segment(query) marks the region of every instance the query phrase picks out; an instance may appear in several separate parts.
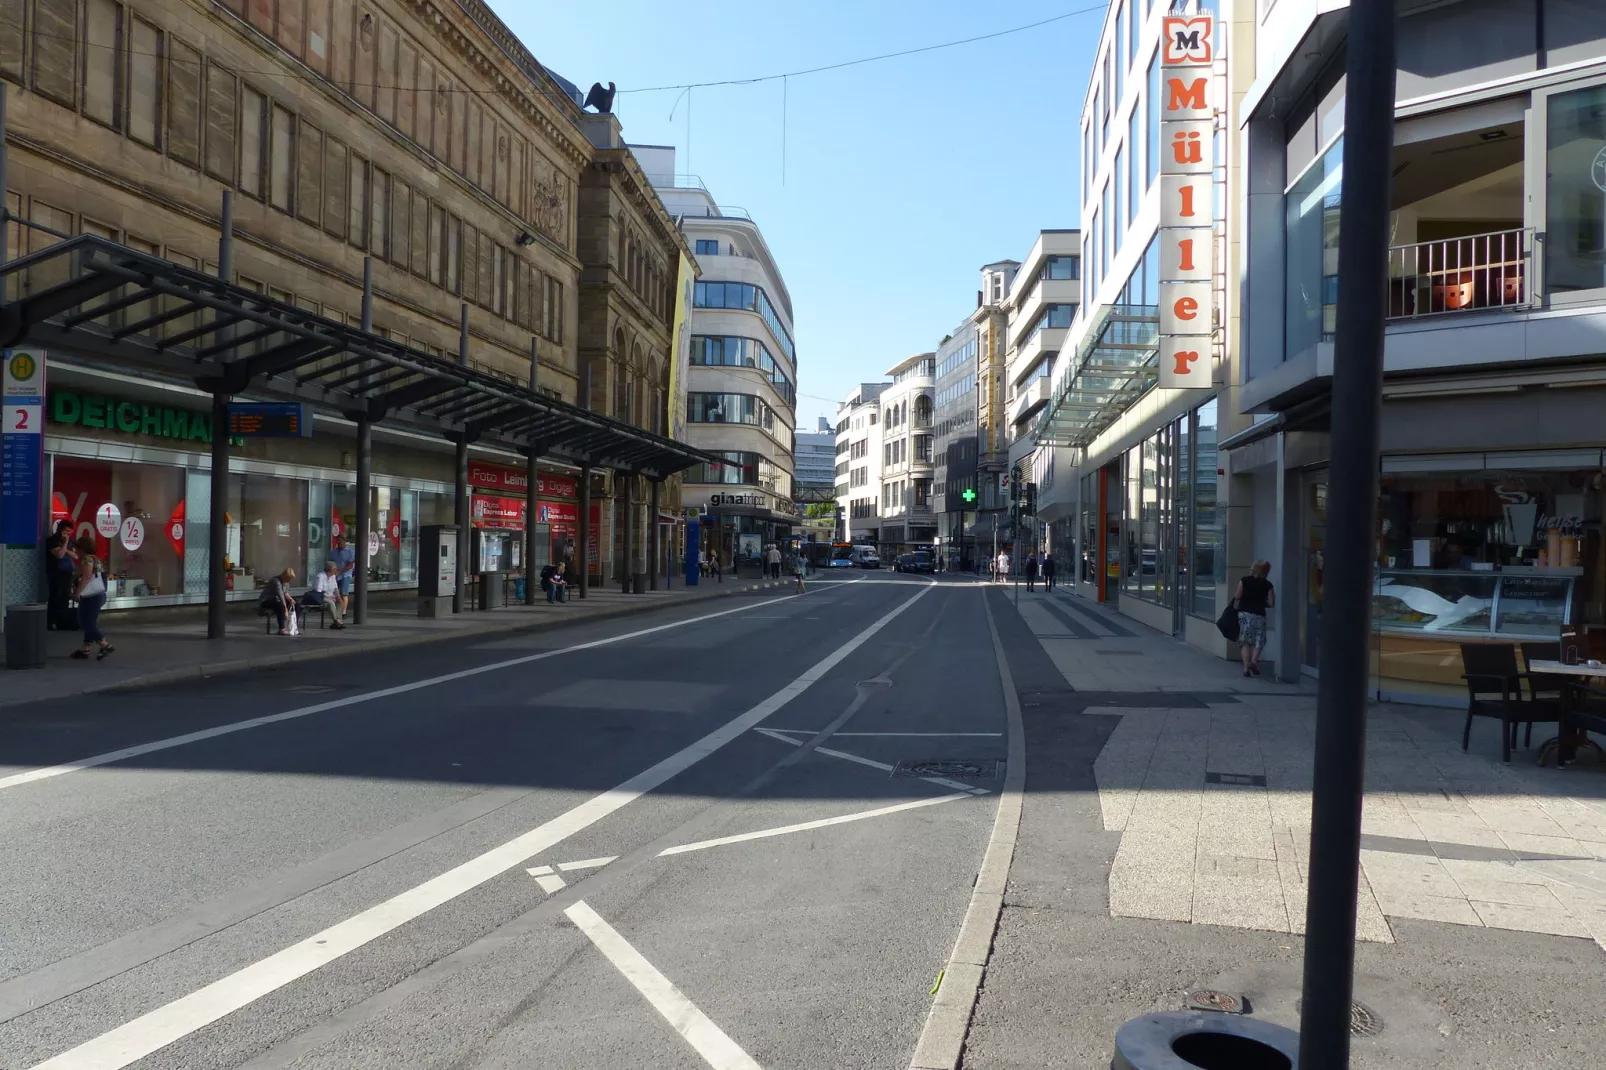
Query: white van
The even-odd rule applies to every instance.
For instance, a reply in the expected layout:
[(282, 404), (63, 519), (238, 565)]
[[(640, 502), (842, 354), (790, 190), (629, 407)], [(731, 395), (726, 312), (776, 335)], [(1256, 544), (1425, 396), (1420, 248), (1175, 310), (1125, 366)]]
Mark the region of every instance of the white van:
[(852, 561), (855, 567), (866, 569), (879, 569), (881, 565), (881, 560), (873, 547), (865, 546), (858, 546), (853, 549)]

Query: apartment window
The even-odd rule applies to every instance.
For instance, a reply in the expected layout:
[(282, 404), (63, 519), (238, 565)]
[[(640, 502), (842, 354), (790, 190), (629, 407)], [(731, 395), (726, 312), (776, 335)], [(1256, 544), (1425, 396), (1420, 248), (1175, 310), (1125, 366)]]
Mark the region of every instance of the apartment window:
[(1103, 140), (1100, 136), (1100, 116), (1103, 109), (1103, 90), (1101, 85), (1094, 94), (1090, 123), (1092, 134), (1092, 147), (1090, 171), (1090, 181), (1098, 174), (1098, 161), (1103, 145)]
[(1112, 223), (1114, 243), (1113, 254), (1118, 255), (1124, 239), (1126, 227), (1122, 225), (1123, 216), (1121, 208), (1121, 203), (1127, 180), (1126, 172), (1127, 168), (1126, 144), (1122, 143), (1117, 150), (1111, 180), (1107, 190), (1112, 197), (1115, 205)]
[(1081, 136), (1081, 200), (1085, 203), (1088, 197), (1092, 160), (1090, 138), (1091, 124), (1087, 124), (1082, 127)]
[(1135, 217), (1141, 193), (1146, 187), (1142, 184), (1141, 173), (1142, 142), (1139, 136), (1139, 130), (1141, 107), (1135, 104), (1130, 114), (1128, 128), (1127, 145), (1130, 151), (1128, 160), (1129, 168), (1127, 179), (1127, 207), (1126, 222), (1129, 227)]
[(369, 169), (367, 161), (355, 152), (350, 157), (348, 212), (349, 223), (348, 234), (350, 243), (360, 248), (367, 248), (367, 227)]
[(85, 115), (108, 126), (119, 127), (118, 87), (121, 83), (121, 54), (120, 44), (121, 8), (112, 0), (87, 0), (84, 13), (83, 106)]
[(697, 239), (695, 245), (695, 251), (697, 255), (720, 255), (720, 244), (718, 240), (702, 239)]
[(1038, 278), (1045, 280), (1077, 280), (1080, 276), (1080, 257), (1073, 255), (1053, 255), (1046, 257)]
[(1147, 126), (1146, 137), (1145, 168), (1146, 189), (1151, 187), (1157, 176), (1160, 150), (1159, 142), (1160, 132), (1159, 128), (1160, 84), (1159, 49), (1148, 66), (1145, 108)]
[(0, 6), (0, 75), (19, 83), (24, 81), (25, 34), (26, 0), (5, 0)]
[(410, 267), (413, 273), (421, 277), (425, 276), (427, 271), (429, 202), (422, 191), (414, 190), (410, 218)]
[(544, 316), (547, 338), (560, 344), (563, 340), (563, 286), (559, 280), (547, 275), (545, 282)]
[(128, 132), (132, 138), (152, 147), (158, 147), (161, 115), (161, 82), (162, 34), (154, 26), (134, 17), (131, 21), (130, 43), (129, 102)]
[[(1113, 25), (1109, 50), (1107, 54), (1111, 77), (1106, 83), (1114, 86), (1110, 103), (1112, 108), (1118, 108), (1121, 98), (1124, 70), (1127, 65), (1124, 61), (1127, 43), (1130, 39), (1130, 28), (1128, 22), (1126, 6), (1117, 9)], [(1135, 4), (1139, 0), (1131, 0)]]
[(368, 229), (369, 251), (383, 259), (388, 259), (390, 244), (390, 176), (382, 169), (373, 166)]
[(411, 188), (399, 178), (391, 177), (389, 241), (389, 259), (404, 270), (409, 263), (410, 235)]
[(1107, 182), (1101, 193), (1100, 223), (1099, 274), (1101, 278), (1108, 275), (1112, 224), (1111, 199), (1111, 188)]
[(444, 276), (444, 286), (450, 292), (456, 294), (461, 292), (460, 270), (462, 229), (462, 222), (454, 216), (449, 216), (446, 225)]
[(68, 108), (74, 107), (77, 77), (76, 46), (78, 38), (76, 22), (76, 0), (36, 0), (34, 7), (33, 39), (33, 89)]
[[(170, 38), (171, 56), (168, 71), (168, 129), (167, 144), (169, 153), (174, 159), (192, 166), (199, 166), (201, 102), (201, 55), (181, 42)], [(36, 6), (36, 27), (41, 17), (45, 4)], [(40, 57), (40, 50), (36, 44), (35, 55), (37, 64)]]
[(1600, 289), (1606, 286), (1606, 179), (1606, 151), (1597, 151), (1606, 138), (1606, 86), (1599, 85), (1551, 96), (1547, 102), (1547, 144), (1545, 276), (1546, 287), (1554, 292)]
[(427, 278), (433, 284), (440, 286), (445, 262), (445, 247), (444, 242), (446, 227), (446, 213), (438, 204), (431, 207), (429, 234), (428, 238), (429, 260)]
[(323, 224), (327, 232), (337, 237), (344, 238), (348, 217), (346, 201), (349, 188), (347, 172), (349, 154), (345, 145), (332, 137), (325, 137), (325, 166), (322, 178), (324, 193), (324, 217)]
[(271, 147), (270, 170), (270, 202), (272, 206), (286, 212), (291, 211), (294, 176), (294, 116), (288, 110), (274, 104), (271, 109), (270, 131)]
[(262, 94), (247, 85), (241, 85), (242, 104), (239, 143), (240, 163), (239, 186), (242, 192), (260, 200), (263, 194), (264, 120), (266, 101)]
[(323, 200), (322, 181), (323, 143), (322, 131), (303, 120), (298, 125), (298, 185), (295, 203), (301, 219), (315, 226), (319, 224)]
[(206, 76), (205, 171), (227, 184), (235, 183), (238, 84), (233, 74), (215, 64), (208, 63)]

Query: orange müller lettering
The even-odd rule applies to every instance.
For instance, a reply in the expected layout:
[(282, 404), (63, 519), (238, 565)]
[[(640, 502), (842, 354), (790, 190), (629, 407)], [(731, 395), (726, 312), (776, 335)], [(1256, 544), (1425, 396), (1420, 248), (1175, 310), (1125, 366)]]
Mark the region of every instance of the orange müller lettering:
[(1180, 240), (1178, 244), (1180, 255), (1179, 269), (1183, 271), (1190, 271), (1195, 270), (1193, 259), (1193, 252), (1194, 240), (1190, 238)]
[(1200, 135), (1197, 131), (1185, 131), (1176, 133), (1173, 138), (1172, 146), (1174, 157), (1177, 163), (1181, 164), (1202, 162), (1202, 145), (1199, 139)]
[(1168, 98), (1166, 107), (1168, 111), (1187, 110), (1202, 110), (1206, 108), (1206, 97), (1207, 77), (1198, 77), (1190, 83), (1180, 78), (1168, 78)]
[(1178, 319), (1185, 320), (1192, 320), (1197, 318), (1198, 302), (1194, 297), (1184, 297), (1177, 300), (1174, 304), (1174, 311)]
[(1191, 373), (1190, 365), (1198, 360), (1199, 355), (1198, 351), (1176, 351), (1174, 355), (1174, 374), (1179, 375), (1187, 375)]

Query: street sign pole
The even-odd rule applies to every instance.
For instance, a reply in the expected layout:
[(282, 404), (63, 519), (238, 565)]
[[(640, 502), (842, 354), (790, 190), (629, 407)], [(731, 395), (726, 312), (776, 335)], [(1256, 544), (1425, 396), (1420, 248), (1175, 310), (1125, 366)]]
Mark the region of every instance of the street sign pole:
[(1351, 0), (1348, 25), (1344, 165), (1339, 242), (1337, 309), (1331, 400), (1331, 451), (1321, 657), (1318, 695), (1299, 1062), (1300, 1070), (1343, 1070), (1348, 1067), (1367, 708), (1368, 646), (1374, 566), (1389, 215), (1395, 91), (1395, 0)]

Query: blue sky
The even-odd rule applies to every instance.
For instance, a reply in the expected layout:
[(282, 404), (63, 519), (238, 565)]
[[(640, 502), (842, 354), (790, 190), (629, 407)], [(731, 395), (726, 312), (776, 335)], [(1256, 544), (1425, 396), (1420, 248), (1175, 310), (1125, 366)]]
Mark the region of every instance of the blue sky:
[(1093, 6), (1094, 0), (1027, 0), (998, 9), (950, 0), (811, 0), (801, 3), (712, 0), (677, 5), (645, 0), (594, 0), (584, 5), (491, 0), (493, 7), (542, 62), (584, 89), (596, 81), (618, 83), (615, 108), (630, 142), (677, 146), (680, 170), (699, 175), (719, 202), (749, 209), (776, 257), (793, 300), (799, 367), (798, 427), (805, 431), (857, 382), (874, 379), (904, 356), (930, 349), (973, 309), (981, 264), (1026, 255), (1039, 229), (1076, 226), (1077, 121), (1104, 8), (992, 40), (792, 79), (785, 86), (785, 174), (782, 167), (782, 82), (693, 90), (687, 159), (687, 101), (674, 92), (630, 93), (634, 88), (767, 75), (984, 34)]

